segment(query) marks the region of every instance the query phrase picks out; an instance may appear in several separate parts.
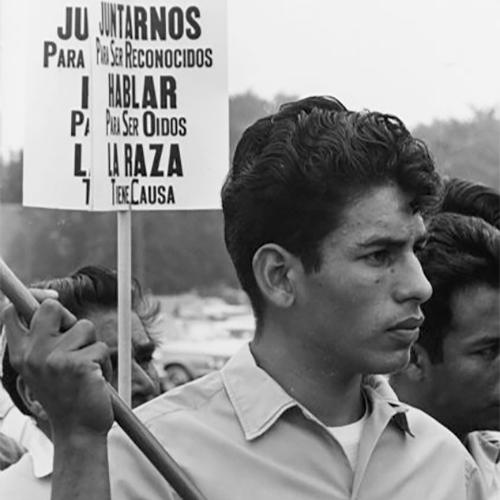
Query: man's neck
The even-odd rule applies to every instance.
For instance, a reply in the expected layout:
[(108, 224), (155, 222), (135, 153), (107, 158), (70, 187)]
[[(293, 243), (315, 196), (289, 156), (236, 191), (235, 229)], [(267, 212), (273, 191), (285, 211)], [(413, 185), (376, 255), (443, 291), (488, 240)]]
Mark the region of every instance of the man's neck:
[(39, 419), (40, 418), (35, 418), (36, 423), (39, 429), (45, 434), (48, 439), (52, 441), (52, 432), (50, 424), (47, 420)]
[(361, 390), (361, 375), (340, 373), (331, 363), (321, 367), (315, 360), (309, 358), (304, 351), (290, 341), (286, 342), (277, 341), (277, 335), (263, 333), (251, 342), (250, 348), (258, 366), (265, 371), (282, 386), (285, 391), (308, 410), (326, 426), (337, 426), (346, 425), (360, 419), (365, 411), (363, 398)]

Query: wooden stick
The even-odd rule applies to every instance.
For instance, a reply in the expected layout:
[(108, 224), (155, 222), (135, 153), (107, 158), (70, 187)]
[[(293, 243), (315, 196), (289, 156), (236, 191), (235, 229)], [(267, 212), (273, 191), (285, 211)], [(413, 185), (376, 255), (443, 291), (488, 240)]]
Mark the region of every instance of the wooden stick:
[[(113, 387), (108, 383), (115, 420), (128, 436), (146, 456), (183, 500), (206, 500), (203, 495), (169, 454), (120, 397)], [(29, 324), (34, 314), (39, 307), (39, 303), (24, 285), (10, 269), (0, 257), (0, 289), (16, 308), (19, 313)]]
[(131, 315), (132, 308), (131, 287), (132, 282), (131, 269), (132, 265), (131, 258), (132, 251), (131, 246), (131, 241), (132, 237), (131, 224), (132, 217), (130, 209), (117, 212), (117, 233), (118, 275), (118, 387), (118, 393), (123, 401), (131, 407), (132, 367), (132, 338)]

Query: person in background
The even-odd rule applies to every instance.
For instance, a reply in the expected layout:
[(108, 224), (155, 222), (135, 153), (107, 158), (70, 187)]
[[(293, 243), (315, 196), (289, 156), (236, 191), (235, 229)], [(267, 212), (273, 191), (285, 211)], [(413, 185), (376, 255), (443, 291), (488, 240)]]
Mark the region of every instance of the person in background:
[[(110, 382), (117, 389), (118, 318), (117, 277), (115, 272), (107, 268), (95, 266), (87, 266), (66, 277), (48, 280), (34, 284), (33, 288), (56, 291), (60, 303), (77, 318), (92, 322), (95, 328), (97, 340), (106, 344), (110, 355), (112, 371)], [(19, 462), (10, 467), (0, 475), (0, 490), (2, 497), (10, 500), (25, 499), (50, 500), (51, 488), (53, 453), (50, 422), (43, 406), (37, 399), (30, 387), (10, 364), (8, 347), (3, 356), (2, 369), (2, 383), (17, 407), (24, 414), (33, 417), (38, 427), (43, 432), (44, 442), (40, 441), (38, 448), (24, 455)], [(158, 312), (158, 306), (150, 302), (149, 298), (143, 295), (138, 281), (133, 281), (132, 296), (132, 406), (136, 407), (148, 401), (159, 394), (159, 381), (152, 363), (152, 357), (155, 347), (151, 328)]]
[(457, 179), (449, 179), (442, 207), (443, 212), (434, 217), (429, 225), (429, 241), (419, 255), (424, 271), (434, 290), (433, 297), (422, 307), (426, 318), (419, 338), (413, 347), (410, 364), (403, 370), (391, 376), (391, 383), (400, 399), (426, 412), (452, 431), (465, 445), (475, 459), (483, 475), (490, 499), (498, 499), (500, 495), (500, 305), (499, 283), (500, 231), (484, 219), (498, 223), (499, 194), (484, 186)]
[[(30, 451), (37, 455), (48, 447), (46, 443), (48, 440), (44, 433), (37, 426), (35, 420), (31, 417), (20, 412), (13, 402), (6, 390), (0, 385), (0, 470), (4, 470), (18, 461), (25, 452)], [(6, 345), (4, 339), (0, 337), (0, 345)], [(0, 379), (2, 375), (2, 371), (0, 366)], [(52, 456), (48, 457), (51, 461)], [(2, 353), (0, 353), (1, 360)]]
[(448, 212), (471, 216), (479, 217), (495, 227), (500, 229), (500, 195), (498, 191), (490, 187), (477, 182), (455, 177), (444, 177), (444, 184), (443, 195), (440, 206), (440, 212)]
[[(365, 381), (370, 375), (396, 372), (406, 365), (423, 320), (421, 307), (433, 293), (415, 253), (426, 241), (425, 217), (437, 206), (441, 182), (426, 146), (411, 135), (399, 118), (376, 112), (349, 112), (337, 99), (313, 96), (285, 106), (250, 126), (239, 141), (222, 194), (226, 245), (243, 288), (250, 297), (257, 324), (254, 338), (220, 370), (165, 394), (138, 409), (137, 414), (209, 500), (245, 500), (363, 498), (374, 500), (483, 500), (483, 485), (476, 464), (456, 437), (428, 415), (401, 402)], [(95, 499), (172, 499), (177, 497), (168, 484), (119, 428), (112, 426), (112, 410), (101, 372), (106, 367), (107, 353), (100, 349), (89, 325), (71, 321), (66, 311), (51, 299), (44, 301), (31, 323), (29, 336), (11, 307), (5, 315), (15, 365), (35, 386), (52, 420), (56, 442), (54, 500), (78, 497)], [(70, 322), (71, 326), (62, 336), (59, 331)], [(71, 349), (60, 340), (66, 336)]]

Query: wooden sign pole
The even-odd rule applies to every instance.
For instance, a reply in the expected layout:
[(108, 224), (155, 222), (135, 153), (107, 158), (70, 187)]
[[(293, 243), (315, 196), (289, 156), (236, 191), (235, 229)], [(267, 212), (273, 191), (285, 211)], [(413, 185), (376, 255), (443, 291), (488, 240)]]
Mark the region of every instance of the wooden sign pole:
[(118, 246), (117, 250), (118, 256), (118, 392), (123, 401), (129, 406), (131, 405), (132, 341), (131, 326), (131, 316), (132, 312), (131, 293), (132, 276), (131, 267), (131, 210), (117, 211), (118, 233), (117, 242)]

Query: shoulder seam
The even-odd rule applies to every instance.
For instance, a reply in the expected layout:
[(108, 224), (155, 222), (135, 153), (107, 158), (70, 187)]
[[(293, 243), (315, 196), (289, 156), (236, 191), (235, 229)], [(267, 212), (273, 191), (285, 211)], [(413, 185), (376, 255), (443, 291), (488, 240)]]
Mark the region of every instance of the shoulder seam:
[(224, 385), (222, 382), (219, 387), (210, 394), (210, 396), (204, 398), (204, 400), (195, 406), (184, 407), (180, 408), (174, 408), (158, 412), (150, 417), (146, 419), (140, 419), (145, 424), (152, 424), (156, 419), (165, 417), (166, 416), (181, 412), (185, 412), (196, 411), (209, 404), (212, 399), (222, 391), (224, 390)]

